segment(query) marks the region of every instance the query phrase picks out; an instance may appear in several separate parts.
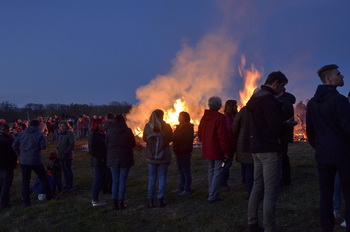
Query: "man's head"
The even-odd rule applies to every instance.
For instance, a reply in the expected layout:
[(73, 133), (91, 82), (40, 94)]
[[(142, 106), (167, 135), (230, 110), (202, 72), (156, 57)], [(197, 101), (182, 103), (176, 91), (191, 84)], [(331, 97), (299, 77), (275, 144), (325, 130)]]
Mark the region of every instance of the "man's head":
[(287, 85), (288, 81), (287, 77), (281, 72), (280, 71), (276, 71), (269, 74), (264, 84), (265, 85), (271, 87), (273, 90), (274, 88), (275, 93), (278, 94), (282, 91), (284, 90), (284, 86)]
[(3, 134), (9, 134), (9, 129), (10, 129), (8, 124), (2, 124), (0, 127), (0, 133)]
[(220, 109), (222, 106), (222, 101), (220, 97), (214, 96), (210, 98), (209, 97), (208, 103), (209, 109), (212, 110), (216, 111), (220, 110)]
[(326, 65), (320, 68), (317, 72), (317, 73), (321, 80), (324, 85), (329, 85), (337, 87), (338, 86), (343, 86), (344, 84), (344, 80), (343, 82), (344, 76), (339, 72), (338, 68), (340, 68), (338, 66), (334, 64), (329, 64), (331, 65)]
[(29, 126), (34, 127), (38, 127), (40, 124), (40, 122), (36, 119), (34, 119), (29, 122)]

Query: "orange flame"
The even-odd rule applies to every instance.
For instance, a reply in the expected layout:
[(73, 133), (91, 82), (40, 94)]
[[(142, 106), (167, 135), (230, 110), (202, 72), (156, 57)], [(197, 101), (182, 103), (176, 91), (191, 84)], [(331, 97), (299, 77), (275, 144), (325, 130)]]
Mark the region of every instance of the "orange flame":
[(239, 91), (241, 105), (239, 106), (240, 110), (247, 102), (250, 98), (256, 88), (258, 87), (257, 82), (261, 77), (261, 73), (255, 68), (253, 64), (252, 64), (250, 69), (245, 69), (246, 64), (246, 60), (244, 56), (242, 56), (241, 59), (241, 67), (239, 67), (239, 72), (241, 77), (244, 78), (244, 87), (243, 91)]
[(173, 128), (177, 125), (179, 124), (178, 119), (179, 113), (183, 111), (188, 111), (188, 107), (186, 106), (186, 102), (181, 100), (182, 99), (177, 99), (174, 104), (173, 107), (173, 109), (164, 110), (164, 121), (169, 124)]

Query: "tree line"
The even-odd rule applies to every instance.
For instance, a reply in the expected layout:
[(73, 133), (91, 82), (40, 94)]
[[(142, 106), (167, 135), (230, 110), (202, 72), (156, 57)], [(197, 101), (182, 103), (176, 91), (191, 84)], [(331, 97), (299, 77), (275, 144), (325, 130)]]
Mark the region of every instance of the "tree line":
[(39, 116), (46, 117), (51, 117), (58, 114), (61, 119), (78, 118), (82, 114), (86, 114), (90, 116), (95, 115), (100, 116), (105, 116), (108, 112), (112, 112), (116, 114), (125, 114), (129, 112), (132, 106), (132, 105), (126, 102), (121, 102), (113, 101), (106, 105), (80, 104), (45, 104), (29, 103), (23, 106), (24, 107), (19, 107), (15, 104), (11, 103), (7, 101), (0, 102), (0, 118), (5, 119), (8, 123), (15, 121), (20, 118), (21, 119), (29, 120), (35, 118)]

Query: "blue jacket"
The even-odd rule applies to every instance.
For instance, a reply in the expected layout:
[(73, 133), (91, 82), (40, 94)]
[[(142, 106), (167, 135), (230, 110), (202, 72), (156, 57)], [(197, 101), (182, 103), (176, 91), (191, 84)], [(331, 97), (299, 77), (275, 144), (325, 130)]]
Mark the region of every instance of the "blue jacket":
[(336, 87), (325, 85), (319, 85), (313, 98), (309, 102), (307, 106), (307, 116), (306, 118), (307, 134), (310, 145), (316, 150), (315, 158), (318, 163), (333, 163), (350, 162), (350, 103), (346, 97), (338, 93)]
[(37, 127), (33, 127), (32, 126), (28, 127), (16, 137), (15, 141), (14, 141), (12, 146), (14, 150), (19, 156), (19, 163), (23, 165), (40, 165), (41, 163), (41, 150), (46, 149), (46, 142), (44, 137)]

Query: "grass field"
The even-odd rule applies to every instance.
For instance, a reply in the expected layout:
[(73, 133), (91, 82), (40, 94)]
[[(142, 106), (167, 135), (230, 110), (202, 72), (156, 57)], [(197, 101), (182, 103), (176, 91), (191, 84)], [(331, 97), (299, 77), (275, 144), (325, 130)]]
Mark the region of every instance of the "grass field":
[[(232, 165), (229, 183), (231, 190), (220, 195), (226, 200), (213, 204), (207, 203), (207, 162), (201, 159), (201, 149), (195, 149), (192, 160), (193, 186), (193, 194), (187, 198), (178, 197), (172, 190), (176, 189), (178, 181), (177, 169), (174, 159), (170, 166), (168, 176), (167, 199), (168, 205), (164, 208), (147, 209), (147, 167), (142, 148), (135, 151), (135, 163), (130, 172), (127, 187), (127, 209), (122, 211), (112, 210), (111, 194), (101, 195), (102, 199), (110, 201), (108, 205), (99, 207), (91, 207), (91, 189), (93, 173), (93, 169), (90, 165), (90, 159), (89, 154), (77, 148), (74, 154), (73, 168), (76, 190), (64, 194), (62, 200), (42, 201), (37, 200), (36, 195), (32, 197), (32, 206), (28, 208), (23, 208), (21, 198), (20, 177), (21, 173), (19, 167), (15, 171), (15, 177), (11, 193), (12, 208), (0, 211), (0, 232), (12, 231), (17, 232), (44, 232), (103, 231), (107, 232), (148, 231), (152, 232), (165, 231), (190, 231), (197, 232), (232, 231), (236, 232), (245, 231), (246, 224), (247, 204), (248, 203), (244, 187), (240, 182), (240, 166), (237, 162)], [(282, 189), (277, 206), (276, 214), (278, 229), (282, 232), (306, 232), (321, 231), (318, 216), (318, 190), (317, 173), (313, 156), (314, 150), (306, 143), (295, 143), (290, 145), (289, 151), (292, 169), (292, 185)], [(53, 144), (43, 154), (43, 161), (47, 163), (47, 154), (55, 148)], [(337, 225), (334, 231), (344, 231), (344, 229)], [(82, 145), (84, 140), (77, 144)], [(36, 175), (32, 174), (33, 180)]]

